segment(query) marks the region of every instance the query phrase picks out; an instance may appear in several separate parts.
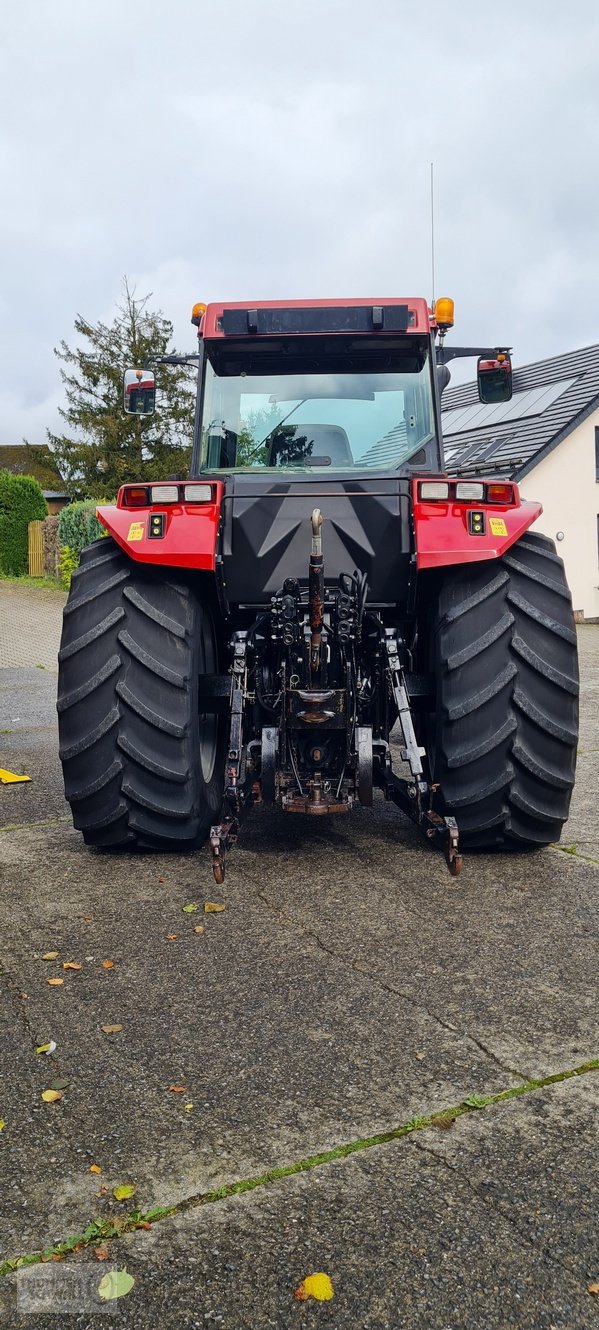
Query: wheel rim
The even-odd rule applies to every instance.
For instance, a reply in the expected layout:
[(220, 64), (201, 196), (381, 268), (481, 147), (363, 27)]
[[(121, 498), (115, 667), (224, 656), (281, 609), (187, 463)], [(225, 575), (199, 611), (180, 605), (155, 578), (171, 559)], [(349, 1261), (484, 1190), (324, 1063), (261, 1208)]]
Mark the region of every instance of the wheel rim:
[[(200, 763), (203, 779), (207, 785), (213, 778), (216, 761), (218, 742), (218, 717), (213, 713), (201, 713), (198, 717)], [(213, 623), (209, 615), (202, 615), (202, 626), (200, 650), (200, 674), (216, 673), (216, 646)]]

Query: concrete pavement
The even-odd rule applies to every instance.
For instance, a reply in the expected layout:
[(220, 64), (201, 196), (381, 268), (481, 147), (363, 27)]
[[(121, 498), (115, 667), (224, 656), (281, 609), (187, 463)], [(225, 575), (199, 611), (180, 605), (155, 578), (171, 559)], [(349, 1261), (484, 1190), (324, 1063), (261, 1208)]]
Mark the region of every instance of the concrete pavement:
[[(586, 1290), (599, 1275), (596, 1235), (598, 1073), (587, 1066), (597, 1055), (597, 899), (599, 864), (595, 803), (599, 757), (597, 707), (599, 628), (580, 628), (584, 704), (579, 781), (564, 841), (575, 853), (554, 849), (531, 856), (469, 856), (457, 882), (403, 819), (383, 803), (330, 826), (293, 827), (284, 817), (253, 816), (229, 861), (225, 889), (214, 888), (206, 856), (101, 856), (86, 850), (67, 819), (56, 752), (53, 675), (21, 661), (23, 630), (4, 642), (6, 667), (0, 677), (0, 765), (32, 775), (31, 784), (1, 788), (0, 842), (2, 963), (0, 1141), (2, 1255), (9, 1259), (63, 1242), (97, 1218), (99, 1236), (65, 1261), (6, 1274), (0, 1285), (5, 1324), (40, 1329), (58, 1324), (50, 1305), (62, 1296), (57, 1271), (83, 1271), (76, 1326), (95, 1327), (98, 1309), (89, 1292), (105, 1271), (92, 1253), (115, 1218), (170, 1205), (176, 1212), (109, 1242), (110, 1260), (136, 1276), (133, 1291), (116, 1305), (122, 1326), (324, 1326), (456, 1330), (465, 1327), (583, 1327), (595, 1324), (599, 1299)], [(296, 1302), (292, 1290), (314, 1269), (330, 1273), (336, 1293), (331, 1303)], [(17, 1309), (16, 1290), (40, 1269), (47, 1282), (46, 1310)], [(449, 1128), (428, 1120), (444, 1110), (518, 1088), (524, 1093), (461, 1114)], [(59, 596), (43, 621), (47, 649), (59, 634)], [(61, 1102), (46, 1105), (39, 1095), (53, 1081), (66, 1081)], [(227, 1197), (211, 1193), (262, 1175), (262, 1185)], [(28, 592), (14, 622), (35, 620), (35, 594)], [(134, 1199), (117, 1203), (111, 1190), (121, 1182), (136, 1185)], [(380, 1145), (371, 1139), (409, 1123), (416, 1129)], [(296, 1165), (294, 1175), (266, 1181), (269, 1171)], [(58, 1044), (50, 1058), (33, 1050), (50, 1038)], [(205, 901), (224, 902), (224, 913), (204, 914)], [(360, 1142), (360, 1150), (343, 1158), (347, 1142)], [(122, 1024), (120, 1033), (105, 1034), (103, 1024)]]

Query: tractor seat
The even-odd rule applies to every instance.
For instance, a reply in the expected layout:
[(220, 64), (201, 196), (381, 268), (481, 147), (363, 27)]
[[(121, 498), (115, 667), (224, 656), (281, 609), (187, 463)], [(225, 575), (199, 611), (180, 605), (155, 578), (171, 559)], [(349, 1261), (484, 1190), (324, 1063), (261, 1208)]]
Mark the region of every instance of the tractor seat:
[(318, 423), (314, 424), (301, 422), (296, 425), (283, 425), (274, 430), (271, 439), (269, 466), (322, 465), (338, 468), (346, 466), (353, 466), (353, 458), (347, 434), (343, 428), (334, 424)]

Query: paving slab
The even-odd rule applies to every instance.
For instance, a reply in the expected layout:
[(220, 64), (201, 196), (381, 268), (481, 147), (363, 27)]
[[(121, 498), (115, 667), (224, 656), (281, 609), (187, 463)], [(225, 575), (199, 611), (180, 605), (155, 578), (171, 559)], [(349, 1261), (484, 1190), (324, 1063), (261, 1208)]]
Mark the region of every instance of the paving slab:
[[(224, 1326), (229, 1330), (299, 1330), (342, 1326), (357, 1330), (460, 1330), (480, 1325), (485, 1330), (583, 1330), (596, 1326), (597, 1302), (587, 1290), (598, 1271), (591, 1170), (596, 1170), (595, 1129), (591, 1114), (597, 1107), (597, 1077), (588, 1076), (459, 1119), (450, 1132), (431, 1129), (226, 1200), (199, 1207), (155, 1224), (150, 1230), (126, 1235), (111, 1246), (109, 1261), (112, 1267), (125, 1268), (136, 1280), (131, 1293), (118, 1304), (118, 1322), (123, 1328)], [(105, 1269), (88, 1248), (71, 1261), (81, 1286), (81, 1311), (74, 1323), (82, 1330), (93, 1330), (99, 1321), (89, 1305)], [(327, 1303), (297, 1302), (292, 1295), (306, 1275), (317, 1271), (329, 1274), (334, 1297)], [(10, 1326), (30, 1328), (32, 1319), (16, 1309), (17, 1280), (24, 1298), (32, 1271), (10, 1277), (0, 1294)], [(44, 1279), (47, 1300), (59, 1299), (62, 1270), (46, 1266), (32, 1273)], [(47, 1330), (55, 1323), (50, 1314), (37, 1313), (34, 1330)], [(579, 1147), (572, 1143), (571, 1120), (580, 1132)]]
[(57, 674), (57, 657), (62, 625), (62, 609), (66, 599), (66, 593), (59, 589), (46, 589), (0, 580), (0, 668), (40, 666)]
[[(13, 659), (0, 675), (2, 765), (31, 774), (31, 783), (1, 788), (0, 837), (0, 1116), (2, 1249), (8, 1257), (55, 1242), (116, 1211), (111, 1188), (132, 1181), (141, 1206), (185, 1204), (200, 1193), (396, 1127), (407, 1120), (585, 1063), (597, 1054), (597, 955), (599, 860), (591, 814), (599, 769), (597, 692), (599, 627), (580, 629), (583, 703), (579, 780), (564, 841), (575, 853), (552, 849), (534, 855), (470, 856), (457, 882), (407, 821), (382, 802), (326, 827), (256, 812), (229, 862), (225, 888), (215, 889), (205, 851), (191, 856), (104, 856), (87, 850), (68, 822), (56, 749), (55, 676)], [(471, 1327), (585, 1327), (596, 1308), (586, 1291), (593, 1149), (586, 1078), (494, 1107), (495, 1135), (486, 1136), (490, 1110), (463, 1118), (446, 1134), (428, 1132), (209, 1208), (189, 1211), (121, 1244), (147, 1292), (118, 1311), (124, 1324), (263, 1326)], [(340, 1288), (331, 1306), (292, 1303), (290, 1293), (305, 1273), (329, 1261)], [(59, 1104), (43, 1104), (40, 1092), (55, 1079), (68, 1081)], [(12, 1275), (2, 1290), (9, 1324), (18, 1324)], [(33, 1050), (51, 1037), (58, 1047), (49, 1059)], [(56, 1318), (28, 1316), (28, 1328), (56, 1324)], [(225, 903), (224, 913), (203, 915), (207, 900)], [(107, 1036), (101, 1025), (120, 1024), (124, 1030)], [(81, 971), (62, 970), (64, 960), (81, 964)]]

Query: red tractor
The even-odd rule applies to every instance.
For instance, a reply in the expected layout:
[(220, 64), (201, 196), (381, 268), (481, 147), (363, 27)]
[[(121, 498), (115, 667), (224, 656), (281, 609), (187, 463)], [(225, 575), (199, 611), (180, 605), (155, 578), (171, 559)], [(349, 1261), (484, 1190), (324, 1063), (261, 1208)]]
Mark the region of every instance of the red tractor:
[[(372, 803), (376, 786), (443, 848), (452, 874), (461, 868), (460, 848), (536, 848), (557, 840), (569, 809), (576, 758), (578, 694), (576, 638), (564, 568), (550, 539), (530, 530), (542, 506), (521, 500), (516, 483), (504, 477), (459, 479), (444, 471), (440, 398), (454, 356), (478, 356), (479, 398), (492, 404), (512, 397), (511, 364), (507, 348), (446, 347), (445, 333), (454, 320), (451, 301), (385, 299), (211, 304), (193, 307), (199, 345), (198, 380), (194, 445), (189, 479), (123, 485), (115, 504), (97, 510), (108, 535), (85, 550), (65, 608), (58, 690), (60, 753), (74, 823), (89, 844), (108, 849), (192, 850), (209, 838), (215, 879), (223, 882), (225, 852), (253, 804), (263, 803), (292, 814), (327, 816)], [(153, 375), (148, 367), (125, 380), (140, 383), (153, 409)]]

